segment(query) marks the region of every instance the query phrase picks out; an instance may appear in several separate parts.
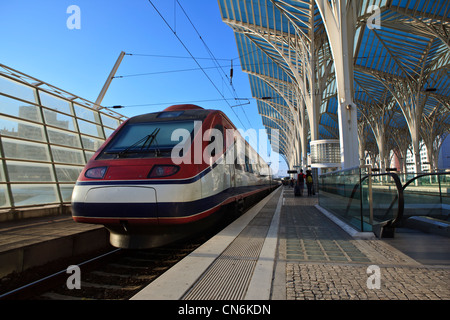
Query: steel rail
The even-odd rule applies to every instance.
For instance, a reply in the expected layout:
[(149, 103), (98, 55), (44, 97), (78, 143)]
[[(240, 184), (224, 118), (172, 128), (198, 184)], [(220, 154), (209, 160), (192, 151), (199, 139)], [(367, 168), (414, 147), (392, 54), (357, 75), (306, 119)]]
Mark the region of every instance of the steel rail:
[[(67, 272), (67, 269), (57, 272), (40, 279), (15, 289), (0, 295), (0, 300), (3, 299), (7, 298), (24, 290), (32, 287), (43, 282), (61, 275)], [(105, 257), (112, 254), (116, 253), (122, 250), (123, 249), (116, 249), (111, 251), (90, 259), (76, 265), (80, 266), (84, 265)]]

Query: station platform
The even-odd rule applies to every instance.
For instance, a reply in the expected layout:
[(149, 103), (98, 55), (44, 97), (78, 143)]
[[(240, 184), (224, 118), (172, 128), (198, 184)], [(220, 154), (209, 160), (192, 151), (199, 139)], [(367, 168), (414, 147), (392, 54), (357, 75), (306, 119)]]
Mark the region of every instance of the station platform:
[[(318, 200), (317, 196), (294, 197), (292, 188), (281, 186), (212, 238), (159, 277), (132, 298), (132, 300), (305, 300), (354, 300), (359, 299), (382, 300), (404, 300), (408, 299), (429, 300), (450, 299), (450, 238), (411, 230), (399, 230), (394, 239), (378, 239), (368, 234), (361, 234), (342, 224), (317, 206)], [(106, 229), (100, 226), (75, 223), (69, 215), (29, 219), (18, 222), (0, 223), (0, 278), (14, 271), (18, 272), (61, 258), (65, 258), (109, 247), (109, 235)], [(379, 275), (379, 287), (373, 277)], [(369, 284), (373, 279), (375, 287)]]
[(361, 234), (333, 219), (317, 205), (317, 196), (294, 197), (292, 188), (282, 186), (264, 199), (203, 245), (182, 260), (134, 296), (132, 300), (357, 300), (450, 300), (450, 238), (418, 232), (397, 233), (394, 239), (378, 239), (368, 234)]
[(80, 255), (86, 254), (107, 248), (111, 248), (109, 241), (109, 233), (103, 226), (75, 223), (70, 215), (66, 215), (50, 216), (5, 222), (0, 223), (0, 278), (15, 272), (19, 273), (28, 269), (41, 266), (47, 263)]

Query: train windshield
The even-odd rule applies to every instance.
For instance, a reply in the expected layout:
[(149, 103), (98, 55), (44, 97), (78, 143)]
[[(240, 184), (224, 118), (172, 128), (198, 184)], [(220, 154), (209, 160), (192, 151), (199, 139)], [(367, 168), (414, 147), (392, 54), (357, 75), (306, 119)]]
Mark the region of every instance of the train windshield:
[(194, 121), (171, 121), (169, 122), (160, 122), (138, 123), (128, 124), (123, 127), (104, 149), (97, 159), (137, 158), (143, 158), (159, 156), (169, 156), (173, 148), (180, 143), (179, 134), (174, 133), (175, 130), (180, 129), (187, 133), (188, 132), (192, 135), (194, 128)]

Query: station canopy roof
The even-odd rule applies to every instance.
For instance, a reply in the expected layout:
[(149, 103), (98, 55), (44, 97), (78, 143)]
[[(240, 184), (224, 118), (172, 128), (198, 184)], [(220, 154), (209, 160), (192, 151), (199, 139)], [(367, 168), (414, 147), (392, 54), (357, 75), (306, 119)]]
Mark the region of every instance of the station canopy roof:
[[(450, 121), (450, 4), (448, 0), (424, 1), (376, 0), (372, 1), (353, 1), (356, 19), (354, 32), (353, 63), (354, 102), (358, 109), (358, 122), (362, 129), (366, 123), (371, 129), (364, 134), (367, 145), (375, 142), (373, 131), (385, 127), (386, 137), (394, 148), (397, 134), (408, 134), (412, 121), (421, 121), (421, 131), (436, 130), (436, 136), (449, 134)], [(288, 160), (296, 129), (296, 112), (303, 112), (308, 120), (308, 99), (318, 110), (318, 139), (338, 139), (337, 92), (333, 59), (324, 23), (315, 0), (219, 0), (223, 21), (232, 27), (235, 33), (242, 69), (248, 73), (253, 97), (257, 100), (258, 110), (269, 135), (272, 129), (280, 129), (280, 153)], [(306, 131), (309, 137), (311, 130), (310, 124)], [(302, 78), (305, 84), (303, 88), (299, 84)]]

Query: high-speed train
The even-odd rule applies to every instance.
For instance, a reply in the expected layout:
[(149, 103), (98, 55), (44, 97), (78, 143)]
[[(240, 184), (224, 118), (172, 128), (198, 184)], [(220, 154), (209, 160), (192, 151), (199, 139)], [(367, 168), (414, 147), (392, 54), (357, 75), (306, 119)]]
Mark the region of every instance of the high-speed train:
[(188, 104), (171, 106), (160, 112), (146, 114), (130, 118), (120, 125), (93, 156), (80, 174), (72, 195), (72, 217), (77, 222), (103, 225), (110, 231), (110, 241), (113, 246), (121, 248), (149, 248), (164, 245), (188, 237), (214, 225), (226, 216), (242, 210), (243, 206), (269, 193), (274, 187), (268, 165), (242, 137), (234, 125), (221, 111), (204, 109), (198, 106)]

